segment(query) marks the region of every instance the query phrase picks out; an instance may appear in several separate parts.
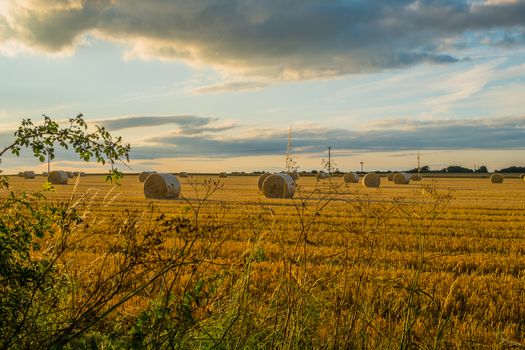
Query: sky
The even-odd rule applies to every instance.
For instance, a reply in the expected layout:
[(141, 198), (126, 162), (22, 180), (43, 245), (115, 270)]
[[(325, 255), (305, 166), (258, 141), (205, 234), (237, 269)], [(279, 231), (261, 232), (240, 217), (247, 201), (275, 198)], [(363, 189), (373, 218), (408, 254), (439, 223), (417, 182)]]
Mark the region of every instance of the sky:
[[(132, 145), (131, 162), (125, 172), (142, 170), (205, 172), (269, 170), (284, 170), (289, 128), (292, 132), (292, 153), (300, 170), (320, 169), (331, 145), (334, 165), (342, 171), (358, 170), (362, 161), (366, 170), (402, 170), (417, 167), (417, 154), (421, 154), (422, 163), (438, 170), (451, 164), (471, 167), (485, 165), (491, 170), (525, 163), (525, 0), (148, 0), (0, 0), (0, 152), (13, 138), (13, 132), (25, 117), (39, 123), (44, 114), (61, 121), (81, 113), (91, 125), (102, 125)], [(3, 156), (0, 168), (9, 173), (32, 169), (40, 172), (47, 168), (26, 152), (21, 157)], [(53, 166), (68, 170), (101, 171), (101, 166), (81, 162), (73, 153), (59, 152)]]

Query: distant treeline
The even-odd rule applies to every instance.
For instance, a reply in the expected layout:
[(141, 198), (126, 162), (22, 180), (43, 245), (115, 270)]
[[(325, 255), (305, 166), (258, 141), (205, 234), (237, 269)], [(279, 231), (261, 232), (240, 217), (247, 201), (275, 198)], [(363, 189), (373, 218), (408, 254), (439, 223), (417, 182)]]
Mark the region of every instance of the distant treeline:
[[(429, 165), (425, 165), (418, 170), (417, 168), (406, 170), (403, 172), (412, 173), (475, 173), (489, 173), (487, 166), (481, 166), (476, 169), (471, 169), (456, 165), (451, 166), (438, 170), (431, 170)], [(521, 166), (511, 166), (511, 167), (495, 170), (495, 172), (506, 173), (525, 173), (525, 167)], [(314, 175), (318, 173), (318, 170), (313, 170), (309, 171), (301, 171), (298, 173), (307, 174), (312, 174)], [(332, 174), (341, 175), (345, 173), (338, 170), (339, 169), (332, 170)], [(390, 173), (395, 171), (387, 170), (389, 171), (374, 171), (380, 174), (385, 174)], [(252, 174), (260, 174), (264, 173), (264, 171), (256, 171)], [(245, 174), (243, 172), (238, 174)], [(363, 173), (358, 171), (357, 173)]]
[[(486, 166), (481, 166), (477, 169), (471, 169), (459, 166), (450, 166), (437, 171), (433, 171), (431, 172), (450, 173), (488, 173), (488, 170)], [(511, 166), (511, 167), (499, 169), (494, 172), (507, 173), (521, 173), (525, 172), (525, 167)], [(423, 171), (423, 168), (421, 172), (429, 172), (429, 170)]]

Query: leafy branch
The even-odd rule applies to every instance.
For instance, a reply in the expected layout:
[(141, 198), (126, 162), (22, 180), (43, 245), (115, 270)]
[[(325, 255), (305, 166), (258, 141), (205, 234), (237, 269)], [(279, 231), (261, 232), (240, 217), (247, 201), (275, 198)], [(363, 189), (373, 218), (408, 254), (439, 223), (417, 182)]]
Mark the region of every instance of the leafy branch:
[(47, 158), (54, 159), (57, 146), (67, 150), (71, 148), (78, 155), (80, 159), (87, 162), (94, 160), (98, 163), (112, 165), (107, 180), (111, 181), (121, 179), (122, 173), (114, 166), (117, 161), (122, 163), (129, 162), (130, 145), (122, 143), (122, 137), (113, 137), (105, 127), (96, 125), (96, 131), (89, 131), (88, 126), (81, 113), (75, 117), (69, 119), (69, 123), (66, 127), (62, 127), (45, 114), (43, 124), (37, 125), (30, 119), (24, 119), (15, 134), (15, 138), (13, 142), (0, 151), (0, 164), (4, 155), (9, 152), (19, 157), (22, 148), (30, 149), (38, 160), (44, 163)]

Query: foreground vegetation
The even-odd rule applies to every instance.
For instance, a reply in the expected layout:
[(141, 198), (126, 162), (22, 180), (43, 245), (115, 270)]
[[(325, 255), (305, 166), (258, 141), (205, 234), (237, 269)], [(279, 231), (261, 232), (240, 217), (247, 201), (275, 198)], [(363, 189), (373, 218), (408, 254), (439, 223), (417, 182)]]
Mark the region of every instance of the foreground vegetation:
[[(10, 202), (5, 191), (2, 200), (2, 221), (14, 233), (34, 230), (28, 260), (21, 257), (20, 271), (10, 271), (24, 282), (3, 289), (3, 302), (2, 346), (16, 348), (249, 348), (346, 348), (383, 349), (520, 348), (525, 337), (525, 279), (523, 275), (525, 242), (525, 185), (518, 179), (508, 179), (503, 185), (492, 185), (485, 179), (425, 179), (423, 183), (404, 186), (386, 184), (379, 190), (343, 185), (341, 178), (317, 183), (314, 178), (299, 179), (300, 191), (294, 200), (267, 200), (257, 192), (256, 177), (243, 176), (209, 180), (200, 176), (182, 180), (184, 200), (147, 202), (143, 197), (137, 177), (124, 177), (121, 187), (114, 188), (99, 177), (90, 176), (77, 183), (58, 187), (44, 197), (26, 195), (25, 204)], [(8, 181), (15, 192), (36, 193), (46, 179), (28, 180), (13, 178)]]

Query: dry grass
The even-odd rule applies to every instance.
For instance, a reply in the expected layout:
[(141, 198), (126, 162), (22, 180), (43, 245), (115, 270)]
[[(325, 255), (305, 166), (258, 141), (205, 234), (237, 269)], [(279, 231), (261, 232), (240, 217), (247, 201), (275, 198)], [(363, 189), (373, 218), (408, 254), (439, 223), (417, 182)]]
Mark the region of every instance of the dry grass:
[[(508, 179), (501, 185), (487, 185), (487, 179), (455, 178), (425, 178), (425, 182), (400, 187), (382, 180), (380, 189), (367, 189), (355, 184), (348, 187), (334, 188), (342, 178), (317, 182), (315, 178), (301, 177), (295, 200), (267, 199), (258, 190), (256, 176), (233, 176), (221, 179), (224, 187), (212, 195), (198, 212), (202, 222), (222, 224), (221, 234), (208, 236), (195, 242), (195, 248), (207, 262), (177, 277), (187, 282), (196, 276), (208, 282), (227, 272), (230, 285), (222, 284), (216, 288), (217, 298), (197, 307), (195, 318), (207, 319), (200, 325), (209, 332), (220, 323), (216, 316), (234, 314), (243, 321), (232, 325), (228, 330), (249, 339), (282, 348), (320, 347), (409, 348), (505, 348), (514, 342), (523, 342), (525, 334), (525, 187), (520, 179)], [(195, 184), (209, 177), (181, 178), (182, 199), (175, 201), (154, 201), (144, 199), (142, 185), (135, 176), (125, 176), (122, 186), (113, 190), (111, 196), (117, 195), (110, 205), (98, 210), (111, 187), (99, 176), (87, 176), (77, 185), (58, 186), (48, 197), (50, 201), (66, 201), (74, 193), (91, 193), (90, 215), (97, 218), (100, 227), (104, 227), (104, 221), (121, 215), (125, 209), (144, 214), (152, 201), (157, 211), (170, 215), (188, 215), (198, 207), (203, 194)], [(111, 241), (88, 240), (74, 254), (76, 268), (93, 265)], [(31, 180), (11, 177), (11, 188), (17, 190), (37, 190), (46, 179), (42, 178)], [(149, 302), (145, 295), (127, 304), (124, 314), (132, 314)], [(174, 235), (167, 238), (165, 249), (174, 249), (182, 245), (181, 236)], [(430, 185), (429, 195), (421, 196), (421, 188)], [(311, 344), (301, 343), (305, 339), (314, 339)]]

